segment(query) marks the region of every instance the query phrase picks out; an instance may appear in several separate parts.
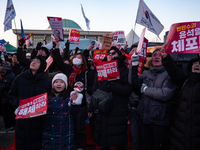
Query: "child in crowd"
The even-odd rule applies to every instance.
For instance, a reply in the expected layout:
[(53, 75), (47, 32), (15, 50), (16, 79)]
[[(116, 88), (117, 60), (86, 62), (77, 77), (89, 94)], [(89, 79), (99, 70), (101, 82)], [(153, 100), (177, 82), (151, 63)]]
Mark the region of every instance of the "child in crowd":
[(72, 116), (73, 114), (77, 114), (79, 111), (79, 105), (75, 105), (78, 100), (80, 103), (81, 96), (75, 92), (72, 93), (70, 98), (70, 92), (68, 88), (67, 87), (68, 85), (67, 80), (67, 76), (62, 73), (57, 73), (54, 77), (52, 81), (52, 85), (53, 89), (51, 93), (48, 101), (47, 116), (45, 120), (43, 134), (43, 149), (46, 150), (57, 150), (55, 149), (64, 150), (75, 150), (74, 131), (73, 121)]

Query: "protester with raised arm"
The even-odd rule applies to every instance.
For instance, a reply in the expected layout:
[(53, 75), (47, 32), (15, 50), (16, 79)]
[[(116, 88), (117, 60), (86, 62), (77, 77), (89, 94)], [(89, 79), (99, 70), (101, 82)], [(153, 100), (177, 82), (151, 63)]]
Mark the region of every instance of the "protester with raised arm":
[(199, 140), (200, 134), (200, 113), (199, 108), (200, 100), (199, 96), (200, 86), (200, 58), (198, 57), (191, 59), (188, 64), (187, 69), (187, 75), (186, 75), (179, 69), (170, 55), (165, 52), (165, 48), (163, 47), (161, 51), (162, 53), (162, 62), (170, 77), (174, 83), (175, 84), (181, 89), (176, 111), (175, 117), (173, 122), (171, 131), (172, 131), (170, 150), (196, 150), (200, 149), (200, 144)]
[[(46, 93), (49, 95), (51, 91), (51, 82), (47, 77), (45, 72), (44, 71), (46, 67), (46, 62), (44, 58), (40, 55), (39, 55), (31, 61), (30, 66), (24, 69), (22, 73), (16, 77), (11, 86), (9, 93), (9, 100), (12, 105), (15, 109), (15, 114), (17, 114), (19, 109), (19, 102), (22, 100)], [(15, 135), (15, 146), (16, 150), (41, 150), (42, 146), (42, 137), (43, 125), (45, 117), (45, 115), (41, 115), (43, 116), (32, 117), (34, 118), (18, 119), (16, 120)]]
[(169, 123), (170, 125), (170, 118), (171, 114), (170, 112), (171, 102), (170, 100), (174, 94), (175, 87), (170, 78), (161, 61), (162, 60), (161, 56), (161, 52), (159, 50), (155, 50), (152, 54), (152, 61), (151, 65), (149, 69), (144, 71), (141, 78), (138, 77), (138, 63), (139, 59), (138, 55), (133, 54), (131, 58), (132, 58), (132, 85), (136, 90), (141, 92), (141, 98), (140, 103), (138, 107), (138, 112), (140, 116), (141, 120), (141, 135), (143, 150), (149, 150), (153, 148), (156, 150), (164, 150), (167, 138)]

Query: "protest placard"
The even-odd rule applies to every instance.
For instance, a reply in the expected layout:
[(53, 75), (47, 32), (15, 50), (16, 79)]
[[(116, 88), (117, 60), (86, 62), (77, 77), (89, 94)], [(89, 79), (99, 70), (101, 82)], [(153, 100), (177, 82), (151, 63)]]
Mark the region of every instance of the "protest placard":
[(32, 97), (22, 100), (19, 101), (19, 109), (18, 111), (15, 119), (20, 119), (31, 118), (39, 116), (44, 115), (47, 113), (47, 93), (43, 93), (45, 94), (42, 94)]
[(200, 22), (185, 22), (181, 23), (176, 23), (171, 26), (164, 48), (166, 49), (166, 53), (197, 53), (199, 52), (200, 44)]
[(53, 59), (50, 55), (46, 60), (47, 65), (45, 70), (44, 71), (45, 73), (46, 71), (52, 63), (53, 61)]
[(80, 36), (80, 31), (74, 29), (70, 29), (69, 36), (69, 40), (70, 44), (79, 44)]
[(148, 43), (148, 40), (144, 37), (142, 48), (142, 49), (141, 53), (138, 54), (139, 58), (145, 61), (146, 61), (146, 56)]
[(103, 34), (102, 45), (102, 49), (110, 49), (112, 44), (113, 36), (113, 34), (109, 33), (105, 33)]
[(102, 62), (102, 61), (106, 56), (107, 58), (107, 53), (108, 49), (100, 49), (96, 50), (93, 50), (93, 61), (95, 66)]
[(120, 79), (120, 76), (118, 66), (117, 60), (114, 60), (110, 61), (106, 61), (100, 62), (102, 63), (96, 66), (97, 74), (98, 81), (108, 80), (109, 81), (116, 80)]
[(54, 38), (56, 38), (60, 41), (64, 41), (63, 27), (62, 18), (58, 17), (47, 17), (52, 30), (54, 35)]
[(139, 41), (137, 48), (136, 53), (137, 54), (141, 53), (143, 45), (144, 37), (146, 29), (146, 26), (142, 31)]
[(0, 51), (5, 51), (6, 49), (6, 47), (4, 45), (0, 44)]
[(116, 31), (112, 33), (113, 35), (113, 42), (117, 44), (120, 44), (120, 46), (125, 46), (126, 44), (126, 40), (125, 36), (124, 31)]

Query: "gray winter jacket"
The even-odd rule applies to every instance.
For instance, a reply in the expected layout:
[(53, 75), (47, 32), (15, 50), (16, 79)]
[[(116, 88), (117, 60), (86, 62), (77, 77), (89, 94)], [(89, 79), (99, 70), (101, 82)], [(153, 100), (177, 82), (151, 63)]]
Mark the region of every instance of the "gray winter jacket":
[(148, 86), (145, 91), (142, 95), (141, 97), (141, 101), (138, 107), (139, 114), (144, 124), (154, 124), (168, 126), (170, 122), (171, 102), (170, 100), (174, 94), (175, 87), (170, 78), (164, 67), (165, 66), (156, 67), (150, 66), (149, 70), (145, 70), (142, 75), (142, 79), (138, 79), (137, 72), (135, 66), (133, 66), (132, 75), (132, 83), (134, 87), (139, 89), (140, 90), (142, 83), (146, 84)]

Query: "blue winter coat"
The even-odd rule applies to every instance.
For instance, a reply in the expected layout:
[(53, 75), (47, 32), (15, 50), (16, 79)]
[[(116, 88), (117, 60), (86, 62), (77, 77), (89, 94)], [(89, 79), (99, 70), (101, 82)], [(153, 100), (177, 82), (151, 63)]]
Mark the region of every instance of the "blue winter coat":
[(62, 97), (54, 97), (50, 100), (48, 100), (48, 103), (47, 116), (44, 123), (43, 134), (43, 150), (75, 150), (74, 130), (73, 121), (73, 114), (77, 114), (80, 106), (76, 105), (67, 106), (70, 98), (69, 97), (62, 101)]

